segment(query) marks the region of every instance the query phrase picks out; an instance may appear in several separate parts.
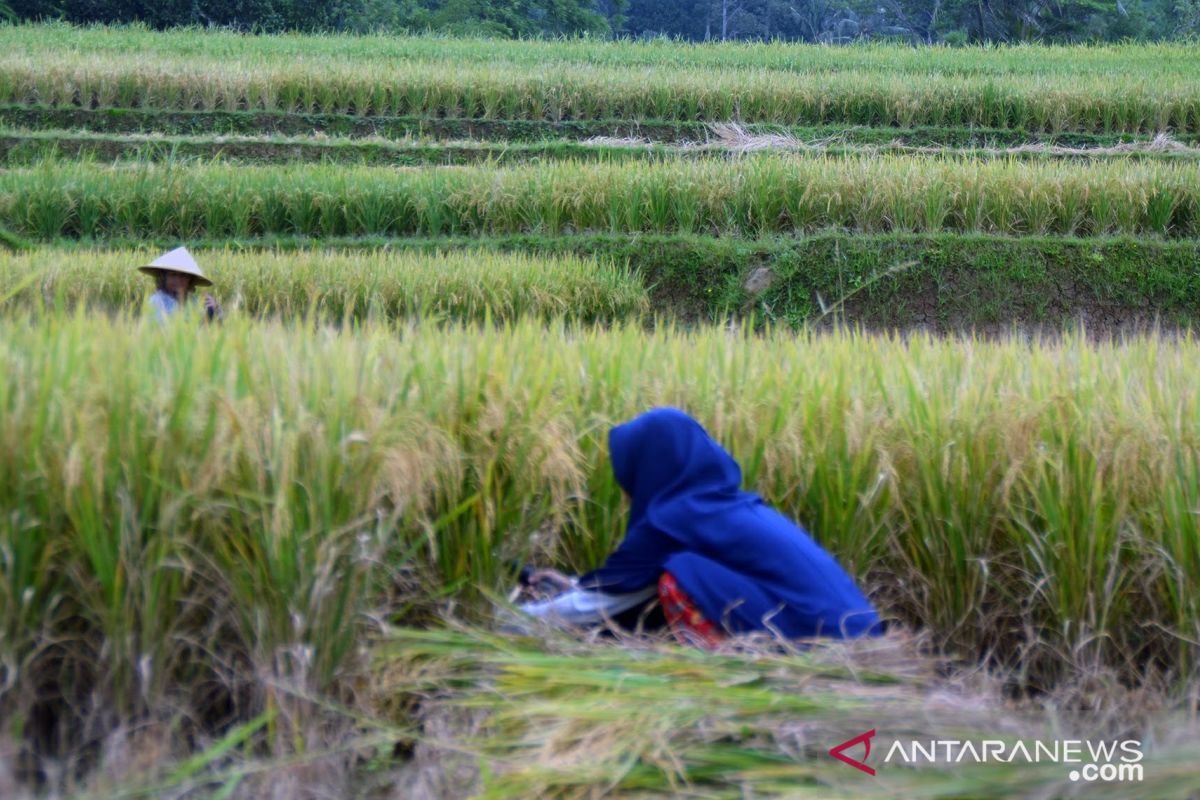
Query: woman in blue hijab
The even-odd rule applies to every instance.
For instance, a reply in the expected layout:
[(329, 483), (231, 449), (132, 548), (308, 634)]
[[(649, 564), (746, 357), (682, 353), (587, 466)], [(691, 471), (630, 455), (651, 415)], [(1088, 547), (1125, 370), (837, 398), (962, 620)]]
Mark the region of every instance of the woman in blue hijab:
[(824, 636), (842, 638), (883, 633), (882, 620), (848, 574), (801, 527), (767, 505), (757, 494), (741, 490), (741, 470), (733, 458), (690, 416), (674, 408), (655, 409), (609, 431), (609, 446), (614, 476), (632, 503), (625, 539), (601, 567), (574, 580), (558, 576), (572, 588), (552, 599), (520, 606), (527, 613), (573, 623), (597, 621), (646, 602), (657, 593), (677, 635), (687, 634), (701, 645), (713, 645), (723, 632), (769, 631), (785, 638)]

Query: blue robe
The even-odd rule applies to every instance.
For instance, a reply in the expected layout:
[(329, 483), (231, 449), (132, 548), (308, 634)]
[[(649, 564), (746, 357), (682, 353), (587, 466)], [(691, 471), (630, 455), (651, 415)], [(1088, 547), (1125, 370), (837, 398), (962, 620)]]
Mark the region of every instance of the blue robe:
[(733, 458), (692, 418), (679, 410), (666, 408), (650, 411), (609, 431), (609, 447), (615, 479), (631, 498), (631, 508), (626, 537), (602, 567), (580, 577), (578, 586), (613, 593), (633, 592), (655, 583), (667, 570), (708, 619), (732, 632), (773, 630), (788, 638), (819, 636), (850, 637), (882, 633), (883, 626), (876, 612), (848, 574), (802, 528), (767, 505), (757, 494), (741, 490), (741, 470)]

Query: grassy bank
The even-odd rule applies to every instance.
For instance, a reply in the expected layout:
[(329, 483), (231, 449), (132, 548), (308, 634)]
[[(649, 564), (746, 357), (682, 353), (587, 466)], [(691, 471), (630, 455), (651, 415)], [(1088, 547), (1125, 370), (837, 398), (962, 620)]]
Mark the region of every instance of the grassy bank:
[[(76, 130), (112, 134), (189, 135), (276, 135), (305, 136), (315, 134), (346, 138), (382, 137), (388, 139), (469, 140), (540, 143), (549, 140), (577, 141), (597, 137), (632, 137), (662, 143), (704, 142), (712, 137), (711, 122), (676, 120), (534, 120), (372, 116), (271, 111), (169, 110), (154, 108), (60, 108), (41, 105), (0, 105), (0, 122), (8, 127), (29, 130)], [(785, 134), (803, 141), (837, 140), (853, 145), (972, 148), (1012, 147), (1031, 143), (1067, 147), (1109, 147), (1122, 144), (1151, 142), (1156, 133), (1035, 132), (1020, 128), (956, 127), (871, 127), (847, 125), (796, 126), (744, 123), (743, 128), (753, 135)], [(1200, 134), (1172, 131), (1172, 139), (1195, 146)]]
[(507, 165), (550, 160), (640, 161), (692, 156), (708, 156), (707, 150), (635, 143), (587, 143), (571, 141), (515, 142), (458, 141), (450, 142), (395, 141), (373, 137), (332, 139), (298, 136), (187, 136), (86, 134), (64, 131), (0, 132), (0, 161), (11, 166), (35, 164), (44, 160), (127, 161), (237, 161), (260, 164), (335, 163), (382, 166), (421, 166), (485, 164)]
[[(216, 282), (216, 294), (250, 314), (279, 313), (289, 317), (311, 309), (338, 319), (349, 310), (354, 318), (372, 307), (394, 314), (439, 312), (476, 317), (485, 301), (501, 319), (518, 309), (535, 314), (573, 313), (598, 320), (640, 315), (644, 285), (653, 315), (687, 322), (718, 321), (733, 316), (793, 326), (842, 321), (872, 329), (1003, 332), (1012, 326), (1053, 330), (1082, 326), (1096, 336), (1160, 324), (1170, 329), (1200, 326), (1194, 298), (1200, 294), (1200, 242), (1138, 239), (824, 234), (811, 237), (750, 239), (668, 235), (533, 236), (390, 239), (310, 239), (293, 237), (189, 243)], [(98, 246), (67, 241), (0, 259), (5, 286), (23, 286), (13, 301), (53, 306), (60, 295), (68, 304), (83, 299), (112, 308), (135, 308), (150, 286), (131, 266), (156, 254), (143, 239), (131, 239)], [(625, 278), (609, 273), (608, 263), (631, 269)], [(154, 239), (160, 252), (178, 245), (178, 240)]]
[[(368, 251), (237, 252), (222, 250), (197, 253), (227, 311), (257, 316), (302, 317), (311, 314), (334, 321), (393, 320), (402, 317), (451, 318), (459, 320), (515, 320), (522, 316), (597, 321), (647, 315), (650, 306), (642, 282), (627, 270), (592, 258), (460, 249), (450, 253), (378, 250)], [(99, 251), (42, 249), (18, 254), (0, 255), (0, 283), (5, 306), (47, 310), (84, 306), (111, 310), (138, 310), (154, 284), (134, 267), (151, 262), (161, 251), (142, 250)]]
[(160, 134), (106, 134), (57, 130), (35, 131), (0, 131), (0, 162), (12, 166), (32, 165), (49, 159), (99, 161), (236, 161), (256, 164), (333, 163), (385, 166), (511, 165), (542, 161), (659, 161), (669, 159), (745, 157), (784, 152), (831, 156), (900, 155), (986, 159), (1056, 160), (1186, 161), (1200, 159), (1200, 148), (1165, 139), (1105, 147), (1077, 148), (1027, 143), (1013, 148), (971, 148), (967, 149), (912, 147), (894, 142), (876, 145), (843, 144), (837, 138), (805, 142), (785, 134), (752, 134), (740, 130), (703, 142), (672, 145), (632, 139), (602, 138), (588, 141), (550, 140), (540, 142), (432, 141), (342, 137), (336, 139), (314, 136), (168, 136)]
[(396, 236), (605, 233), (701, 233), (746, 236), (807, 233), (829, 228), (862, 232), (956, 232), (1016, 235), (1134, 235), (1185, 237), (1200, 236), (1200, 164), (1046, 162), (1042, 163), (894, 157), (826, 158), (775, 156), (738, 161), (670, 161), (650, 164), (561, 162), (504, 168), (387, 169), (333, 165), (282, 167), (151, 164), (101, 166), (53, 161), (0, 173), (0, 222), (17, 234), (38, 238), (138, 236), (182, 238), (295, 234), (318, 237), (376, 235)]

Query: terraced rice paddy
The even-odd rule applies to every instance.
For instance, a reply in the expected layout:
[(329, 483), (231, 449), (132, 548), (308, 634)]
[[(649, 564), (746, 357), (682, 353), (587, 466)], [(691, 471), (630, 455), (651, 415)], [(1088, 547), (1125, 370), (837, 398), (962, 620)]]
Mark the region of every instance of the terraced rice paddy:
[[(1195, 796), (1196, 684), (1200, 667), (1200, 349), (1189, 330), (1200, 318), (1200, 52), (1195, 45), (961, 50), (233, 35), (227, 33), (0, 27), (0, 233), (0, 794), (115, 796), (707, 796), (920, 797)], [(491, 610), (519, 558), (581, 571), (601, 562), (623, 535), (621, 500), (606, 459), (609, 426), (663, 403), (688, 409), (741, 461), (746, 485), (804, 524), (848, 567), (903, 632), (878, 646), (779, 652), (761, 641), (711, 655), (656, 642), (500, 635)], [(1144, 789), (1066, 781), (1062, 765), (887, 766), (869, 781), (826, 751), (871, 725), (882, 737), (1133, 737), (1146, 744)], [(161, 325), (140, 315), (150, 283), (132, 268), (183, 242), (196, 252), (227, 312), (221, 326)]]
[[(738, 120), (789, 124), (952, 125), (1061, 130), (1136, 132), (1172, 128), (1190, 132), (1200, 128), (1200, 100), (1189, 46), (1152, 48), (1162, 57), (1142, 72), (1130, 70), (1121, 48), (1100, 49), (1091, 69), (1070, 66), (1070, 50), (1032, 59), (1037, 66), (995, 78), (1023, 54), (965, 51), (928, 59), (883, 48), (857, 53), (848, 65), (821, 47), (797, 59), (781, 47), (745, 48), (714, 58), (691, 48), (659, 58), (654, 47), (625, 46), (612, 60), (589, 58), (595, 48), (562, 46), (509, 61), (482, 47), (463, 59), (461, 45), (443, 50), (425, 46), (414, 59), (400, 46), (371, 40), (339, 50), (335, 39), (310, 51), (301, 46), (263, 52), (228, 38), (172, 49), (166, 42), (144, 49), (137, 33), (68, 33), (36, 39), (20, 31), (10, 33), (0, 70), (0, 102), (211, 110), (251, 109), (386, 116), (414, 115), (522, 119), (675, 119)], [(528, 69), (531, 60), (554, 67), (546, 71)], [(894, 60), (908, 61), (909, 69), (891, 67)], [(1150, 61), (1153, 55), (1142, 52), (1134, 59)], [(818, 80), (797, 80), (797, 75), (814, 75)]]
[(10, 170), (0, 176), (0, 214), (16, 233), (49, 241), (62, 237), (96, 239), (124, 235), (190, 238), (198, 236), (248, 237), (282, 233), (312, 236), (405, 236), (602, 233), (700, 233), (708, 235), (801, 235), (831, 228), (866, 233), (889, 232), (1163, 236), (1193, 238), (1200, 234), (1200, 165), (1024, 163), (874, 157), (841, 159), (763, 158), (739, 164), (704, 161), (606, 165), (568, 162), (506, 169), (467, 168), (377, 171), (369, 168), (202, 166), (180, 168), (62, 165)]

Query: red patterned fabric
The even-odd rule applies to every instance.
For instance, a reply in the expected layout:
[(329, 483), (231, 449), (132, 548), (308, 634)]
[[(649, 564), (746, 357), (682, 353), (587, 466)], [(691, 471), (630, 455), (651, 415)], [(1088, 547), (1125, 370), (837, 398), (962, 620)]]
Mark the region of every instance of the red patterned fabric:
[(676, 639), (683, 644), (693, 644), (706, 649), (714, 649), (725, 637), (714, 623), (706, 619), (687, 594), (678, 586), (674, 577), (667, 571), (661, 575), (658, 585), (658, 597), (665, 616)]

